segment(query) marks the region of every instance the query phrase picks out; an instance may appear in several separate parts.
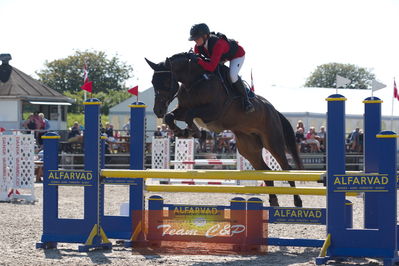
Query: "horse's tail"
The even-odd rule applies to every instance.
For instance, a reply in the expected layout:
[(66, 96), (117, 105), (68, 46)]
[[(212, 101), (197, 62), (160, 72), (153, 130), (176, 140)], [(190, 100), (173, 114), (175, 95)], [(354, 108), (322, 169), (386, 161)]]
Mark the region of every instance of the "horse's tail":
[(304, 169), (303, 164), (301, 159), (300, 159), (296, 144), (296, 141), (294, 131), (290, 123), (285, 116), (278, 112), (283, 129), (284, 138), (287, 150), (291, 154), (294, 161), (298, 169)]

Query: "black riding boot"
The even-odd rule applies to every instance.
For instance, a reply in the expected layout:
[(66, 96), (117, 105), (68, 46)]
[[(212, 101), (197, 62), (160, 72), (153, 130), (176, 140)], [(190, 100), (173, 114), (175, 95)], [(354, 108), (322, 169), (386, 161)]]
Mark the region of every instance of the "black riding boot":
[(233, 82), (233, 87), (243, 96), (244, 104), (244, 110), (247, 114), (248, 113), (255, 111), (255, 109), (253, 105), (249, 100), (246, 89), (240, 77), (234, 84)]

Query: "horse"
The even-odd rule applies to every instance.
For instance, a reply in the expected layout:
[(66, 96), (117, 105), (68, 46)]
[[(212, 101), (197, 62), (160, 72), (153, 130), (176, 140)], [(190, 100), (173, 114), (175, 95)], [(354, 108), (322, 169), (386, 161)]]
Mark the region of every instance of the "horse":
[[(293, 169), (288, 162), (285, 151), (290, 153), (298, 169), (303, 169), (303, 165), (297, 150), (294, 131), (289, 121), (279, 112), (273, 106), (269, 101), (258, 95), (251, 99), (255, 108), (255, 112), (247, 113), (243, 111), (241, 97), (233, 97), (222, 80), (217, 74), (204, 71), (188, 53), (178, 53), (159, 63), (154, 63), (145, 58), (150, 67), (154, 70), (152, 79), (155, 95), (154, 112), (158, 118), (162, 118), (176, 136), (185, 137), (191, 136), (198, 137), (199, 131), (197, 125), (217, 133), (227, 130), (231, 130), (235, 134), (237, 150), (251, 163), (255, 170), (270, 170), (262, 157), (262, 148), (267, 149), (277, 161), (283, 170)], [(269, 206), (279, 206), (277, 195), (269, 194)], [(172, 100), (177, 97), (178, 101), (177, 107), (167, 114), (167, 109)], [(294, 203), (296, 207), (302, 207), (302, 201), (299, 195), (294, 195)], [(183, 130), (175, 124), (175, 120), (187, 122), (187, 128)], [(264, 181), (267, 186), (274, 186), (273, 181)], [(295, 187), (295, 181), (289, 181), (290, 187)]]

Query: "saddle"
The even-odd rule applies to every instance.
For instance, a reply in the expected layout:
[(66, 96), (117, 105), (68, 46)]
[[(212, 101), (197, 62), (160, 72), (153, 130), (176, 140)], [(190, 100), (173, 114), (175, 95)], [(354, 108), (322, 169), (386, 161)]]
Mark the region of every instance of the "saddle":
[[(242, 96), (233, 88), (233, 86), (231, 80), (230, 81), (229, 69), (230, 68), (225, 65), (221, 64), (220, 63), (214, 73), (221, 81), (227, 93), (230, 97), (237, 98)], [(249, 98), (254, 98), (255, 96), (254, 92), (252, 91), (251, 90), (249, 85), (244, 79), (243, 81), (244, 85), (246, 88), (247, 94)]]

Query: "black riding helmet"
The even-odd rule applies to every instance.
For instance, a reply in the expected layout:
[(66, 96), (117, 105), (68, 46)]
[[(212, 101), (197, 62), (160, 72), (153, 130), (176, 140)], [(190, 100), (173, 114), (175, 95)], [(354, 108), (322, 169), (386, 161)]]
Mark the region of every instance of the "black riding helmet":
[(196, 24), (192, 26), (190, 32), (190, 36), (189, 41), (191, 41), (195, 40), (200, 37), (204, 35), (209, 35), (210, 33), (209, 27), (204, 23), (199, 23), (201, 24)]

